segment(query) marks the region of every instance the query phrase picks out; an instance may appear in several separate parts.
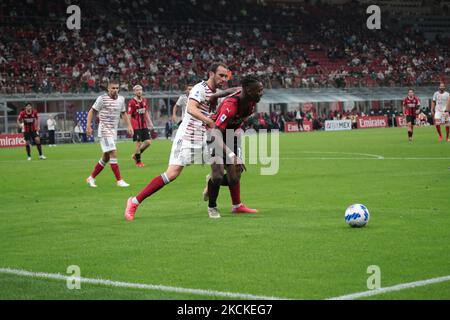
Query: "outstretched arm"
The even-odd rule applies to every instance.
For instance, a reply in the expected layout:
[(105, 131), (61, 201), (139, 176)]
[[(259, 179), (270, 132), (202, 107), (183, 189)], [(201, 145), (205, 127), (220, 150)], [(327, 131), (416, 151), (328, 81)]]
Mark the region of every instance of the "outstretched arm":
[(229, 95), (237, 92), (241, 90), (243, 88), (239, 87), (233, 87), (215, 93), (209, 97), (209, 101), (211, 102), (217, 100), (217, 99), (225, 97)]

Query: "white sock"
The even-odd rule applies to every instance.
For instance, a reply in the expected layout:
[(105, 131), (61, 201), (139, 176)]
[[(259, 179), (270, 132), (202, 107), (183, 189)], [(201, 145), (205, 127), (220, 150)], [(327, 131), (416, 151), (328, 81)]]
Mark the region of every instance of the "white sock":
[(236, 209), (241, 206), (241, 203), (237, 205), (232, 205), (232, 208), (235, 209)]
[(133, 197), (132, 199), (132, 203), (137, 204), (135, 205), (139, 205), (139, 202), (136, 197)]

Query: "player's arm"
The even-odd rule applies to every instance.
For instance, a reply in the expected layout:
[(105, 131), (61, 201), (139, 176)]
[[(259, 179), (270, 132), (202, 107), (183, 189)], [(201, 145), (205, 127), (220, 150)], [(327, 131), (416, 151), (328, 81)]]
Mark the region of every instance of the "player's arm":
[(406, 100), (407, 99), (403, 100), (402, 106), (403, 108), (403, 115), (405, 115), (406, 111)]
[(36, 132), (39, 134), (40, 128), (40, 124), (39, 117), (36, 113), (36, 116), (34, 124)]
[(23, 122), (23, 115), (24, 114), (20, 113), (17, 119), (17, 123), (19, 128), (20, 128)]
[(148, 129), (150, 130), (154, 130), (154, 125), (152, 121), (150, 116), (150, 112), (147, 110), (145, 114), (146, 119), (148, 124)]
[(99, 96), (94, 103), (88, 113), (87, 117), (86, 132), (87, 136), (92, 136), (93, 132), (91, 125), (94, 116), (97, 117), (99, 112), (102, 110), (103, 106), (103, 100), (102, 96)]
[(239, 91), (243, 88), (239, 87), (233, 87), (223, 90), (219, 91), (213, 94), (209, 97), (209, 101), (212, 102), (220, 98), (222, 98)]
[(177, 108), (178, 106), (176, 102), (174, 106), (173, 105), (172, 120), (174, 122), (176, 122), (176, 118)]
[(420, 112), (421, 110), (421, 101), (417, 98), (416, 113), (417, 116)]
[(93, 117), (97, 117), (98, 111), (93, 108), (91, 108), (88, 113), (87, 117), (86, 132), (87, 136), (92, 136), (93, 131), (91, 125)]
[(206, 124), (209, 128), (214, 128), (215, 125), (213, 120), (209, 118), (202, 114), (199, 108), (200, 103), (196, 100), (191, 98), (188, 101), (187, 105), (186, 110), (190, 115)]
[(434, 118), (436, 103), (436, 96), (434, 96), (432, 100), (431, 109), (431, 111)]
[(125, 122), (127, 126), (127, 132), (129, 135), (133, 135), (134, 131), (132, 127), (132, 125), (129, 117), (127, 112), (124, 111), (120, 113), (122, 118)]

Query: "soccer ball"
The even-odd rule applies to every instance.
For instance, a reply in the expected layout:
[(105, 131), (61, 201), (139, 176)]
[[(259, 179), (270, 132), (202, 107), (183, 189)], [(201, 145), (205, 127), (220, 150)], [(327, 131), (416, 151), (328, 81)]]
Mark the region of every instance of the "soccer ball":
[(360, 204), (353, 204), (346, 209), (345, 214), (345, 221), (349, 226), (358, 228), (363, 227), (368, 223), (370, 218), (370, 214), (368, 210), (364, 205)]

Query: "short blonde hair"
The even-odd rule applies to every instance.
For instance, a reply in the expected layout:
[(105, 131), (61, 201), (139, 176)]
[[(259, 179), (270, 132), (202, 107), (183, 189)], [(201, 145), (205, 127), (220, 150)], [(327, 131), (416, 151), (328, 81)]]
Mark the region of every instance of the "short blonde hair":
[(133, 90), (142, 89), (143, 89), (141, 85), (135, 85), (133, 88)]

